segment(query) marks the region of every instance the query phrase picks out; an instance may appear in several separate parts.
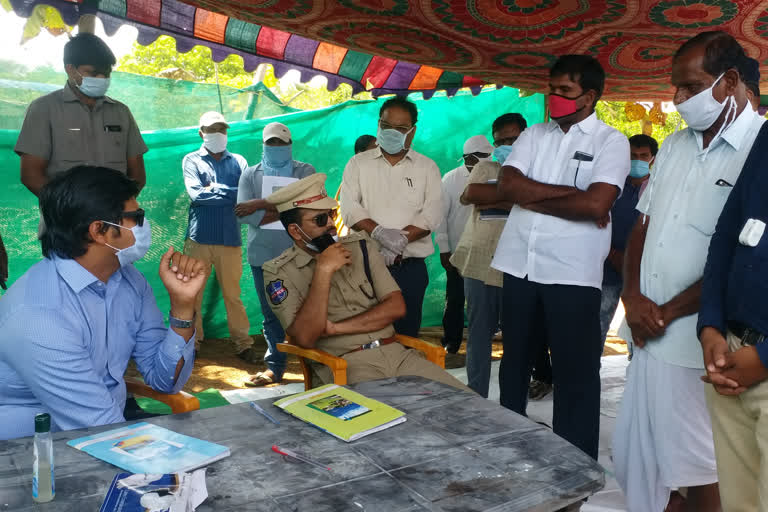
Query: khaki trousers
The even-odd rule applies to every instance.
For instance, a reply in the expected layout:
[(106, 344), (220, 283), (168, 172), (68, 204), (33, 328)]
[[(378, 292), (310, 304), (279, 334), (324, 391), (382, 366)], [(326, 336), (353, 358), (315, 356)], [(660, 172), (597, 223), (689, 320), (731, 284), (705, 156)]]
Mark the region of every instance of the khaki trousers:
[[(717, 393), (711, 385), (707, 385), (707, 400), (711, 415), (721, 499), (724, 512), (768, 512), (768, 380), (755, 386), (736, 397), (724, 396)], [(741, 340), (729, 332), (727, 338), (731, 352), (741, 348)]]
[[(210, 275), (212, 266), (216, 272), (216, 277), (222, 292), (230, 335), (238, 353), (252, 346), (253, 340), (249, 334), (249, 321), (241, 297), (240, 281), (242, 274), (242, 256), (241, 247), (234, 247), (217, 245), (200, 244), (188, 238), (185, 242), (184, 254), (202, 261), (205, 265), (206, 272)], [(196, 317), (196, 349), (204, 338), (202, 306), (205, 289), (198, 294), (195, 307)]]

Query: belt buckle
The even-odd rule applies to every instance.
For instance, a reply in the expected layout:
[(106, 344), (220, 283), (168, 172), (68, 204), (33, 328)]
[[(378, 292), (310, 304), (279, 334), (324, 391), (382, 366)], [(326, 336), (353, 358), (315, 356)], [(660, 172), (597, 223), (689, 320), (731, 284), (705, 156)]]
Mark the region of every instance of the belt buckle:
[(765, 336), (758, 331), (751, 328), (746, 328), (743, 336), (741, 340), (742, 346), (754, 346), (759, 344), (765, 341)]
[(363, 350), (375, 348), (379, 347), (381, 345), (379, 340), (375, 340), (373, 341), (363, 345), (361, 345), (361, 350)]

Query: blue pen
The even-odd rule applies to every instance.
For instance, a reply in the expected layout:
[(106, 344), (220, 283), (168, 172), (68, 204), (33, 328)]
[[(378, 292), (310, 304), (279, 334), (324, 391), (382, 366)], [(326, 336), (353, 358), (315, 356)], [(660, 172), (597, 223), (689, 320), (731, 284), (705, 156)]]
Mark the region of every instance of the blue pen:
[(250, 402), (250, 406), (265, 417), (270, 421), (275, 424), (278, 425), (281, 423), (272, 416), (265, 410), (260, 406), (254, 402)]

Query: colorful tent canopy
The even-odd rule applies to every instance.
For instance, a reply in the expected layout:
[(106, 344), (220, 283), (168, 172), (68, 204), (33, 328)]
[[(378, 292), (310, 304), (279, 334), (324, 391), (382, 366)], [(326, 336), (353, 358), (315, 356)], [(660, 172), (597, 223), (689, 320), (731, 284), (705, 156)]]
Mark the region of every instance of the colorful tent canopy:
[(234, 51), (244, 56), (247, 69), (262, 61), (272, 62), (280, 74), (289, 67), (329, 77), (329, 88), (346, 81), (357, 90), (372, 89), (374, 93), (425, 91), (498, 83), (535, 91), (546, 90), (547, 70), (558, 54), (583, 53), (597, 56), (607, 71), (606, 99), (658, 100), (671, 98), (669, 76), (672, 54), (683, 41), (702, 31), (720, 29), (732, 33), (761, 65), (768, 57), (768, 0), (411, 0), (188, 0), (186, 4), (171, 0), (10, 0), (17, 13), (27, 16), (37, 2), (56, 6), (70, 22), (81, 13), (97, 13), (110, 31), (123, 22), (139, 26), (141, 43), (148, 43), (162, 33), (174, 35), (181, 50), (195, 44), (210, 45), (217, 60)]

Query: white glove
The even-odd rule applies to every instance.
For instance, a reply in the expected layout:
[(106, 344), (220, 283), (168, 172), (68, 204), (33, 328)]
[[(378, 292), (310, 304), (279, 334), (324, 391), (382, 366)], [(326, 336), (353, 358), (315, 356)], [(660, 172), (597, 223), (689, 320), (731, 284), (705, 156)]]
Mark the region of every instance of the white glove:
[(408, 244), (407, 231), (391, 228), (385, 228), (379, 225), (371, 232), (371, 237), (378, 241), (382, 245), (398, 255), (401, 255)]
[(385, 263), (387, 267), (392, 266), (395, 262), (398, 256), (398, 255), (384, 246), (380, 246), (380, 252), (384, 259)]

